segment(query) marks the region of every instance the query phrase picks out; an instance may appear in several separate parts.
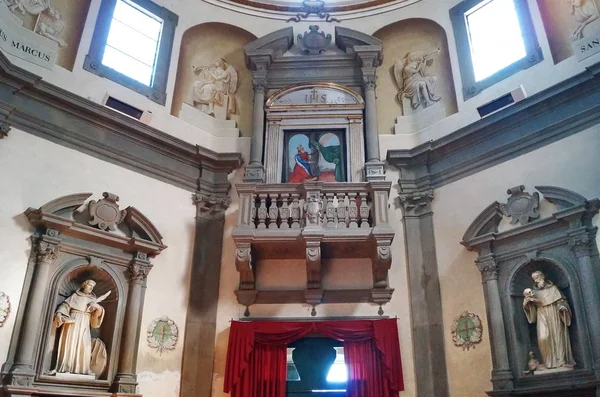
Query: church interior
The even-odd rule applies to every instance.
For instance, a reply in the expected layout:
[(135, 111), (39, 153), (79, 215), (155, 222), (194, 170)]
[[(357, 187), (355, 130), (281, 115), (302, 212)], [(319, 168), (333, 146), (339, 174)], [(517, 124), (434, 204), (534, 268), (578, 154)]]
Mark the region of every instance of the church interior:
[(600, 397), (600, 176), (600, 0), (0, 0), (0, 323), (0, 396), (13, 397), (483, 397)]

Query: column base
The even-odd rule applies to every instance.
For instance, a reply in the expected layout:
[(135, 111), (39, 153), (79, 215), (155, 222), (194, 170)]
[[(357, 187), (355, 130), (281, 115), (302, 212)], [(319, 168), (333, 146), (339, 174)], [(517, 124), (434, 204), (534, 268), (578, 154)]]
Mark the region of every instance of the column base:
[(137, 382), (135, 376), (131, 374), (117, 374), (113, 383), (111, 387), (111, 392), (130, 394), (136, 394)]
[(265, 170), (263, 164), (249, 164), (245, 169), (244, 178), (244, 182), (253, 183), (265, 183)]
[(491, 376), (491, 383), (492, 381), (494, 391), (498, 390), (509, 389), (514, 389), (514, 381), (512, 373), (510, 370), (493, 370)]
[(5, 379), (4, 384), (8, 385), (24, 387), (32, 387), (35, 377), (35, 372), (30, 365), (21, 365), (17, 364), (12, 366)]
[(365, 174), (367, 182), (380, 181), (385, 181), (385, 163), (381, 161), (370, 161), (365, 164)]

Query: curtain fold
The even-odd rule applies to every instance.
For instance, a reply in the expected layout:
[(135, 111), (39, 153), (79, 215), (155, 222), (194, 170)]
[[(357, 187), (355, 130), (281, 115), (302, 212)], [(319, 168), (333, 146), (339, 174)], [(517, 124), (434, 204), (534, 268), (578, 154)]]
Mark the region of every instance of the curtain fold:
[(315, 332), (343, 342), (349, 372), (348, 397), (398, 397), (398, 392), (404, 389), (403, 382), (397, 324), (395, 319), (374, 320), (297, 322), (241, 322), (233, 321), (230, 329), (224, 385), (224, 391), (235, 397), (285, 397), (286, 373), (286, 348), (288, 344)]

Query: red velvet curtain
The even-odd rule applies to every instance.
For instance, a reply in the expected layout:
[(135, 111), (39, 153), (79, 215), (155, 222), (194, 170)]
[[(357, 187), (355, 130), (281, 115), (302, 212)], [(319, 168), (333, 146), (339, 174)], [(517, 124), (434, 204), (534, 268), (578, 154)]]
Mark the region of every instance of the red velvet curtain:
[(293, 322), (232, 322), (229, 339), (224, 388), (225, 393), (231, 393), (232, 397), (285, 397), (287, 363), (286, 362), (286, 348), (288, 344), (315, 332), (344, 342), (344, 349), (349, 375), (347, 393), (348, 397), (397, 397), (399, 391), (404, 390), (397, 325), (395, 318), (369, 321), (364, 320), (350, 321)]

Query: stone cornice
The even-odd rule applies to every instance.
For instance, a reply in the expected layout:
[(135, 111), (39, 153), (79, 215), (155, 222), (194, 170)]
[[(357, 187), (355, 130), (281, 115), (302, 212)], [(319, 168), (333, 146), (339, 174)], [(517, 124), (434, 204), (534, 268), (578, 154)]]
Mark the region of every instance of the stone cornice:
[(240, 153), (219, 153), (187, 142), (44, 81), (40, 77), (12, 64), (4, 54), (0, 53), (0, 120), (5, 124), (62, 145), (190, 191), (196, 191), (203, 184), (204, 174), (223, 174), (216, 189), (221, 192), (230, 188), (225, 176), (242, 165), (242, 159)]
[(587, 67), (588, 70), (534, 95), (518, 103), (436, 140), (424, 143), (412, 149), (390, 150), (386, 153), (388, 163), (411, 173), (414, 177), (401, 180), (401, 185), (431, 185), (434, 189), (448, 184), (579, 132), (600, 122), (600, 82), (598, 78), (600, 63)]

